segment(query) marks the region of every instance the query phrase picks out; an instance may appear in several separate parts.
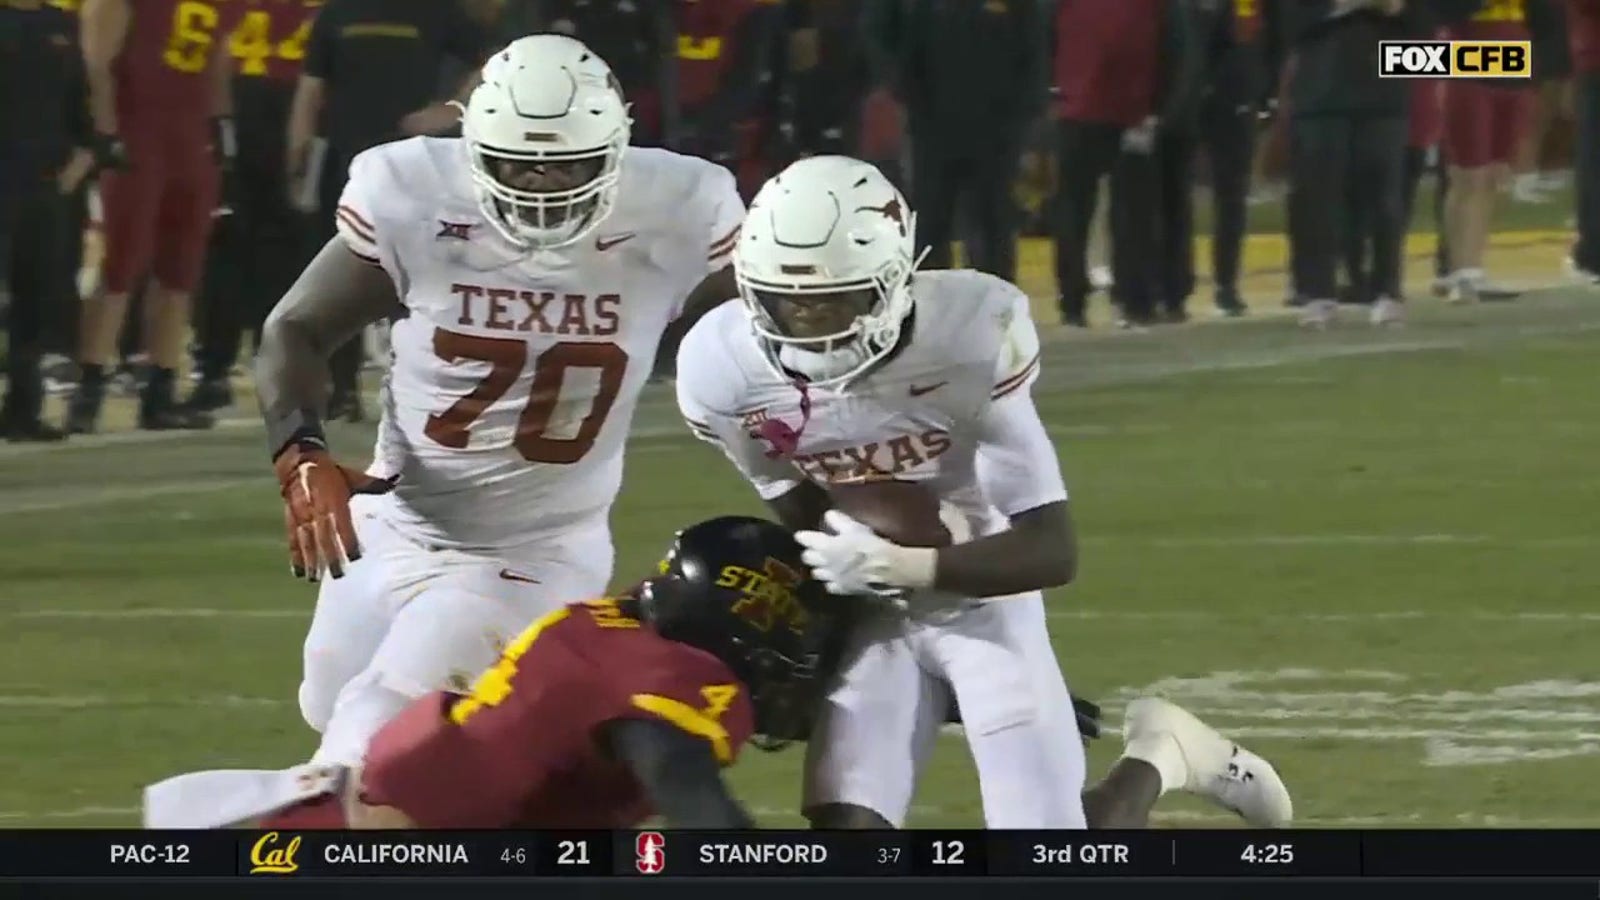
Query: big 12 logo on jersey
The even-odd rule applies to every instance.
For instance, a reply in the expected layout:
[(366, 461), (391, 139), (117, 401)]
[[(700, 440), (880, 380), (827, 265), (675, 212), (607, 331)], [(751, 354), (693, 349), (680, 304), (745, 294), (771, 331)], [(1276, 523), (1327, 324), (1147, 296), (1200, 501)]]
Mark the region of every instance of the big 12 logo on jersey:
[(659, 874), (665, 869), (665, 838), (660, 832), (640, 832), (636, 839), (636, 870), (642, 874)]

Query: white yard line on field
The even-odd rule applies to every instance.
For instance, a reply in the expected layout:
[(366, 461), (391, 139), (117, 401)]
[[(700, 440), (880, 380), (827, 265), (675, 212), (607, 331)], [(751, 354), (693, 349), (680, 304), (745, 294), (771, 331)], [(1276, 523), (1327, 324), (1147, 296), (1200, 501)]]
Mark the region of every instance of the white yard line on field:
[[(1411, 610), (1355, 612), (1301, 612), (1274, 614), (1245, 613), (1227, 614), (1210, 611), (1188, 611), (1170, 610), (1148, 611), (1074, 609), (1053, 609), (1046, 614), (1052, 620), (1074, 621), (1087, 620), (1175, 622), (1231, 621), (1243, 618), (1266, 621), (1349, 622), (1381, 622), (1431, 619), (1468, 620), (1488, 622), (1563, 625), (1587, 622), (1600, 622), (1600, 613), (1557, 611), (1530, 611), (1508, 612), (1446, 610), (1433, 611)], [(165, 607), (119, 609), (55, 607), (0, 611), (0, 618), (23, 619), (105, 620), (112, 621), (155, 619), (209, 618), (282, 619), (304, 620), (310, 618), (311, 610), (296, 608), (249, 608)], [(0, 605), (23, 602), (7, 598), (0, 598)]]
[(1519, 539), (1508, 540), (1482, 534), (1431, 533), (1427, 534), (1272, 534), (1250, 535), (1243, 534), (1175, 537), (1142, 537), (1115, 535), (1085, 536), (1084, 541), (1112, 544), (1142, 544), (1161, 547), (1221, 548), (1255, 546), (1265, 547), (1280, 546), (1284, 547), (1345, 545), (1364, 546), (1443, 545), (1498, 543), (1526, 543)]
[(1391, 671), (1286, 668), (1254, 671), (1235, 670), (1162, 678), (1146, 685), (1119, 687), (1104, 699), (1113, 708), (1143, 695), (1165, 696), (1207, 720), (1225, 734), (1244, 740), (1314, 741), (1376, 746), (1397, 742), (1415, 746), (1425, 767), (1501, 765), (1600, 756), (1600, 682), (1550, 677), (1492, 686), (1439, 683), (1438, 676), (1417, 678)]
[[(0, 445), (0, 461), (12, 458), (74, 450), (168, 443), (183, 440), (192, 440), (206, 432), (174, 430), (170, 431), (127, 431), (73, 436), (66, 444), (21, 443)], [(239, 416), (219, 419), (216, 423), (217, 430), (246, 430), (259, 429), (261, 425), (260, 418)]]
[(1600, 547), (1600, 536), (1582, 535), (1524, 538), (1477, 534), (1430, 533), (1414, 534), (1333, 534), (1223, 534), (1207, 536), (1142, 537), (1121, 535), (1091, 535), (1081, 538), (1086, 543), (1143, 545), (1167, 548), (1297, 547), (1340, 546), (1374, 547), (1391, 546), (1397, 547), (1481, 545), (1545, 548)]
[[(1234, 613), (1170, 610), (1146, 611), (1078, 609), (1051, 609), (1047, 618), (1060, 621), (1219, 622), (1239, 620), (1371, 623), (1435, 619), (1456, 621), (1465, 620), (1510, 624), (1565, 625), (1600, 622), (1600, 612), (1540, 611), (1505, 612), (1446, 610), (1429, 611), (1413, 610), (1350, 612)], [(168, 607), (117, 609), (58, 607), (0, 610), (0, 618), (52, 620), (103, 620), (108, 621), (219, 618), (309, 620), (312, 610), (301, 608), (246, 608)], [(0, 605), (22, 606), (26, 601), (0, 596)]]
[(1051, 608), (1047, 613), (1048, 619), (1063, 621), (1087, 621), (1216, 622), (1246, 620), (1250, 621), (1340, 623), (1385, 622), (1435, 619), (1455, 622), (1465, 620), (1511, 624), (1540, 624), (1563, 625), (1600, 622), (1600, 613), (1560, 611), (1523, 611), (1511, 612), (1444, 610), (1405, 610), (1349, 612), (1229, 613), (1172, 610), (1146, 611)]
[[(1207, 359), (1179, 359), (1154, 363), (1101, 361), (1085, 382), (1096, 385), (1134, 383), (1193, 374), (1270, 368), (1345, 357), (1393, 355), (1474, 347), (1475, 341), (1444, 337), (1370, 344), (1310, 342), (1279, 350), (1235, 350)], [(69, 450), (192, 440), (196, 432), (152, 432), (136, 431), (76, 436), (65, 447)], [(659, 437), (686, 433), (669, 411), (672, 405), (667, 392), (656, 391), (647, 394), (639, 409), (643, 415), (663, 415), (674, 419), (670, 425), (652, 424), (635, 426), (631, 437)], [(1586, 332), (1600, 328), (1600, 322), (1579, 322), (1554, 325), (1524, 325), (1507, 332), (1525, 338)], [(0, 460), (63, 450), (59, 445), (19, 444), (0, 446)], [(217, 420), (218, 430), (257, 430), (262, 424), (254, 415), (238, 414)], [(1050, 334), (1044, 342), (1052, 348), (1048, 362), (1056, 362), (1078, 342)], [(1048, 391), (1055, 380), (1047, 378), (1041, 389)], [(1119, 339), (1107, 336), (1104, 343)]]
[(18, 619), (108, 620), (113, 621), (191, 618), (201, 619), (208, 618), (283, 619), (310, 620), (311, 609), (290, 607), (282, 608), (241, 609), (190, 607), (172, 608), (101, 609), (89, 608), (47, 608), (14, 610), (0, 613), (0, 617)]
[(273, 698), (228, 695), (194, 698), (91, 694), (90, 695), (30, 694), (0, 694), (0, 709), (15, 711), (35, 709), (58, 711), (89, 709), (135, 709), (151, 707), (172, 707), (216, 709), (248, 709), (283, 706), (287, 701)]
[(0, 517), (37, 512), (43, 512), (90, 507), (169, 496), (205, 493), (251, 487), (271, 486), (265, 475), (259, 478), (236, 478), (159, 482), (118, 487), (93, 487), (61, 488), (50, 496), (33, 499), (7, 500), (0, 497)]
[(56, 810), (24, 811), (0, 810), (0, 822), (41, 820), (46, 821), (68, 821), (89, 818), (107, 818), (139, 815), (141, 811), (139, 807), (90, 806)]

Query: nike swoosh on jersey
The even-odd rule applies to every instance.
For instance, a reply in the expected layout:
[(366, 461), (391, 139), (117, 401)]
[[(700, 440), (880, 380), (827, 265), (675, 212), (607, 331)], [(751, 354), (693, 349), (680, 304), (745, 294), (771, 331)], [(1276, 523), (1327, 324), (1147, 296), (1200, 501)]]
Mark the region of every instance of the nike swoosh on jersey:
[(948, 384), (948, 380), (944, 380), (927, 386), (921, 386), (913, 384), (909, 388), (909, 392), (912, 397), (916, 397), (921, 396), (936, 390)]
[(604, 251), (634, 238), (636, 233), (625, 233), (608, 237), (597, 237), (595, 243), (596, 250)]
[(541, 584), (539, 580), (515, 571), (504, 568), (499, 573), (500, 578), (511, 581), (535, 584)]

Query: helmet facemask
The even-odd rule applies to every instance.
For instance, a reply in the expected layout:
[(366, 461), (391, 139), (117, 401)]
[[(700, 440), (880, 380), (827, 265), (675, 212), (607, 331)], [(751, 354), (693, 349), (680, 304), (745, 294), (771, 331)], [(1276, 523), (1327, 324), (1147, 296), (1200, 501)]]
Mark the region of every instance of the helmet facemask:
[(742, 301), (769, 362), (780, 372), (790, 371), (806, 377), (811, 384), (823, 387), (841, 387), (860, 376), (895, 349), (913, 303), (910, 280), (918, 262), (897, 254), (871, 274), (862, 278), (835, 280), (819, 276), (814, 265), (784, 265), (783, 270), (795, 269), (795, 281), (752, 274), (735, 260), (736, 275)]
[[(776, 751), (793, 742), (807, 740), (812, 729), (825, 684), (819, 663), (822, 655), (810, 649), (806, 633), (775, 640), (771, 631), (740, 633), (727, 622), (705, 616), (704, 589), (694, 586), (695, 578), (680, 571), (666, 571), (632, 591), (640, 617), (666, 639), (698, 648), (720, 659), (747, 688), (755, 721), (751, 742), (761, 750)], [(678, 566), (671, 556), (663, 562), (663, 568), (676, 570)]]
[(555, 249), (576, 243), (595, 230), (614, 207), (627, 134), (624, 129), (609, 145), (589, 151), (553, 152), (499, 148), (468, 140), (469, 166), (480, 209), (501, 234), (513, 243), (535, 249)]
[(815, 653), (804, 653), (800, 659), (793, 659), (772, 648), (745, 648), (745, 671), (738, 673), (749, 687), (755, 719), (751, 744), (766, 752), (776, 752), (794, 742), (808, 740), (814, 727), (826, 684), (821, 678)]

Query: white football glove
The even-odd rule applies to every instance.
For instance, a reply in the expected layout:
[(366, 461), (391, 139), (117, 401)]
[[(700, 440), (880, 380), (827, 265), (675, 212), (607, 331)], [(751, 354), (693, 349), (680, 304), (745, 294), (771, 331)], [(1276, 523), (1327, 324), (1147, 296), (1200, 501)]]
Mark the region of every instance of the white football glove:
[(832, 531), (799, 531), (796, 540), (805, 548), (802, 559), (831, 594), (842, 595), (895, 593), (902, 590), (931, 587), (934, 581), (937, 549), (904, 547), (880, 537), (867, 526), (837, 510), (829, 510), (824, 516), (823, 525)]

